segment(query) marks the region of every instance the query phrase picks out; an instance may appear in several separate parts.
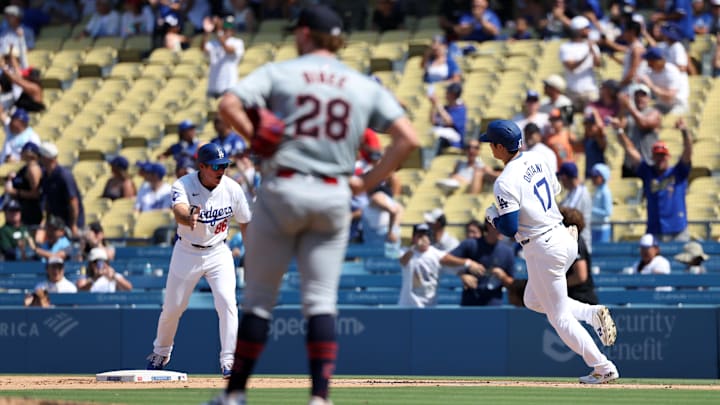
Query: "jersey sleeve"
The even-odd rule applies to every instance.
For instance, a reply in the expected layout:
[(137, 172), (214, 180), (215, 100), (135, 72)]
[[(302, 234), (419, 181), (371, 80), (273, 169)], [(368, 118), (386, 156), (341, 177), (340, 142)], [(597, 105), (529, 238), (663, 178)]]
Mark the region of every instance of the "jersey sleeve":
[(512, 212), (519, 211), (520, 207), (520, 203), (519, 192), (515, 190), (506, 183), (505, 179), (498, 179), (494, 186), (495, 202), (498, 210), (498, 214), (501, 216)]
[(189, 205), (189, 201), (187, 195), (184, 185), (180, 179), (177, 179), (173, 184), (171, 188), (171, 206), (173, 207), (177, 204), (183, 203)]
[(368, 126), (376, 131), (383, 132), (396, 120), (405, 114), (403, 109), (393, 95), (389, 91), (377, 84), (375, 84), (379, 89), (375, 98), (374, 109), (370, 117), (369, 124)]
[(266, 101), (270, 94), (272, 86), (272, 82), (271, 78), (270, 69), (271, 64), (267, 64), (262, 66), (251, 73), (235, 85), (228, 90), (242, 101), (244, 106), (255, 106), (264, 108), (268, 107)]

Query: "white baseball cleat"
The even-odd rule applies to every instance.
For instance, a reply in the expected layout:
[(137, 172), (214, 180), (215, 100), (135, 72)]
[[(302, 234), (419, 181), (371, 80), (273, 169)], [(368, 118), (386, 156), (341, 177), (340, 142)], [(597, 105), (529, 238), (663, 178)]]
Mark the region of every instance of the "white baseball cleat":
[(619, 378), (619, 373), (615, 370), (605, 373), (591, 373), (590, 375), (579, 377), (579, 382), (583, 384), (602, 384), (610, 382)]
[(614, 322), (607, 307), (603, 306), (599, 306), (593, 315), (591, 324), (604, 346), (610, 346), (614, 344), (617, 336), (617, 330)]
[(201, 405), (247, 405), (245, 392), (241, 391), (235, 391), (237, 392), (228, 393), (224, 392), (220, 394), (208, 402)]
[(314, 397), (311, 397), (309, 402), (308, 405), (333, 405), (332, 401), (328, 399), (324, 399), (320, 397), (316, 396), (312, 396)]

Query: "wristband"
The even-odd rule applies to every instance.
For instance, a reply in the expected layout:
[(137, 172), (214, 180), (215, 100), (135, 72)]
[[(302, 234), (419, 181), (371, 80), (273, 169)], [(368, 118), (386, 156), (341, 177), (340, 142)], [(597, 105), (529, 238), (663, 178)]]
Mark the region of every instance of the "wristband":
[(464, 264), (464, 268), (467, 269), (469, 269), (471, 267), (471, 263), (472, 263), (470, 259), (466, 259)]

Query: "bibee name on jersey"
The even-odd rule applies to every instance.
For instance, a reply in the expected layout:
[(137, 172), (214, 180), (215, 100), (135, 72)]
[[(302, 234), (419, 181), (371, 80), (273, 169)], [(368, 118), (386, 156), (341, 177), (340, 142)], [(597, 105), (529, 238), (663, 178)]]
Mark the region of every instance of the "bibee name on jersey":
[(232, 216), (233, 214), (233, 210), (231, 206), (228, 206), (223, 208), (215, 209), (212, 206), (207, 209), (201, 209), (198, 218), (199, 222), (208, 224), (212, 226), (221, 221)]

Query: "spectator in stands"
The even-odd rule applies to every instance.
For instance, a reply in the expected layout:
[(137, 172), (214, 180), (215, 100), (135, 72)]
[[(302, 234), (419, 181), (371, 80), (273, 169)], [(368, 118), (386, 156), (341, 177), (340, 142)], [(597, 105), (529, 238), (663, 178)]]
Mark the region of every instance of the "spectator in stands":
[(688, 78), (686, 74), (682, 74), (676, 66), (666, 61), (664, 52), (656, 47), (648, 49), (643, 58), (647, 61), (647, 68), (641, 70), (638, 76), (638, 81), (646, 85), (652, 91), (656, 98), (656, 107), (664, 114), (670, 113), (678, 115), (686, 113), (688, 108), (689, 86)]
[(582, 142), (582, 149), (585, 154), (585, 162), (584, 177), (588, 180), (591, 176), (591, 170), (595, 164), (606, 162), (605, 156), (605, 152), (607, 148), (607, 138), (605, 133), (605, 129), (600, 116), (597, 110), (591, 109), (585, 115), (583, 119), (584, 135)]
[(58, 257), (64, 260), (68, 260), (71, 256), (72, 250), (71, 240), (67, 237), (66, 224), (61, 217), (51, 216), (45, 221), (45, 227), (44, 232), (40, 232), (36, 233), (36, 238), (34, 246), (30, 245), (29, 246), (35, 255), (45, 262), (52, 257)]
[[(578, 255), (566, 273), (568, 296), (577, 301), (593, 305), (597, 305), (599, 301), (595, 292), (593, 279), (591, 269), (591, 255), (586, 242), (581, 235), (584, 233), (586, 226), (582, 213), (575, 209), (567, 207), (561, 207), (560, 211), (563, 216), (563, 225), (567, 227), (575, 226), (580, 235), (578, 238)], [(586, 319), (578, 318), (590, 324), (590, 316)]]
[(638, 176), (642, 179), (644, 195), (647, 205), (647, 228), (646, 232), (663, 241), (689, 241), (689, 234), (687, 228), (687, 212), (685, 200), (691, 166), (691, 161), (693, 149), (691, 136), (683, 119), (679, 118), (675, 125), (681, 132), (683, 140), (683, 150), (678, 161), (674, 166), (670, 166), (670, 152), (666, 144), (660, 140), (652, 146), (652, 160), (655, 165), (650, 165), (643, 157), (630, 140), (622, 131), (618, 131), (618, 139), (629, 157), (631, 164)]
[(612, 79), (609, 79), (602, 82), (599, 93), (599, 97), (597, 101), (590, 104), (585, 110), (585, 114), (596, 112), (599, 114), (599, 124), (604, 127), (606, 122), (610, 117), (614, 117), (618, 115), (619, 110), (618, 93), (620, 89), (618, 82)]
[[(245, 47), (242, 39), (234, 37), (235, 27), (235, 20), (233, 16), (228, 16), (221, 20), (219, 19), (214, 20), (208, 17), (204, 19), (202, 27), (204, 31), (201, 44), (201, 48), (205, 53), (209, 61), (208, 85), (207, 95), (212, 98), (218, 98), (229, 88), (235, 85), (238, 80), (237, 68), (245, 52)], [(216, 34), (214, 38), (210, 39), (212, 33)]]
[(96, 248), (104, 249), (109, 261), (115, 260), (115, 247), (108, 242), (105, 237), (104, 230), (100, 222), (96, 221), (89, 224), (88, 229), (83, 233), (83, 237), (81, 240), (79, 252), (80, 254), (79, 261), (85, 261), (92, 250)]
[(441, 208), (436, 208), (424, 214), (424, 220), (431, 230), (430, 237), (433, 246), (440, 250), (447, 252), (450, 251), (459, 245), (459, 241), (446, 230), (447, 222), (446, 216)]
[(665, 42), (656, 45), (665, 52), (664, 53), (666, 61), (676, 66), (680, 72), (686, 75), (694, 72), (693, 66), (690, 62), (688, 54), (686, 49), (682, 42), (682, 34), (679, 27), (673, 23), (662, 25), (661, 30)]
[(217, 116), (214, 119), (213, 123), (217, 136), (210, 141), (221, 146), (225, 152), (227, 156), (234, 160), (243, 154), (247, 148), (247, 144), (244, 138), (223, 121), (221, 117)]
[(19, 0), (10, 0), (8, 4), (20, 7), (23, 16), (22, 19), (22, 24), (26, 26), (33, 31), (34, 35), (37, 36), (42, 28), (50, 23), (50, 16), (41, 9), (43, 1)]
[(462, 148), (465, 143), (465, 131), (467, 116), (467, 109), (461, 97), (462, 91), (462, 87), (460, 83), (453, 82), (447, 86), (445, 94), (445, 104), (443, 104), (434, 93), (428, 97), (431, 103), (430, 115), (430, 119), (433, 126), (433, 134), (438, 140), (438, 155), (448, 147)]
[(482, 42), (496, 39), (500, 33), (502, 24), (498, 16), (488, 6), (488, 0), (472, 0), (471, 7), (471, 12), (460, 17), (458, 24), (454, 28), (455, 32), (461, 40)]
[(54, 216), (58, 217), (70, 228), (72, 237), (79, 237), (79, 231), (85, 224), (84, 209), (80, 192), (72, 172), (67, 168), (59, 164), (57, 160), (58, 154), (57, 148), (53, 143), (45, 142), (39, 146), (40, 163), (44, 170), (44, 174), (41, 183), (41, 199), (44, 203), (44, 211), (47, 217)]
[(181, 33), (181, 28), (179, 18), (174, 14), (170, 14), (165, 17), (163, 23), (165, 28), (164, 43), (164, 48), (168, 49), (174, 52), (180, 52), (188, 47), (190, 39)]
[[(18, 50), (20, 55), (35, 47), (35, 34), (33, 30), (22, 23), (23, 11), (18, 5), (7, 5), (4, 10), (4, 14), (5, 20), (0, 29), (0, 46), (4, 54), (11, 53), (11, 49)], [(29, 66), (26, 60), (22, 60), (21, 64), (24, 69)]]
[(380, 32), (381, 33), (390, 30), (400, 30), (405, 29), (405, 14), (401, 2), (394, 0), (377, 0), (372, 17), (372, 29)]
[(230, 0), (231, 6), (232, 8), (231, 13), (234, 17), (235, 21), (235, 28), (237, 32), (243, 32), (252, 33), (256, 31), (257, 22), (257, 17), (251, 6), (249, 5), (247, 0)]
[(128, 171), (129, 163), (125, 157), (118, 155), (109, 162), (111, 169), (111, 176), (106, 183), (101, 197), (113, 200), (121, 198), (131, 198), (137, 196), (137, 191), (134, 183)]
[[(715, 48), (714, 53), (712, 57), (712, 77), (720, 77), (720, 31), (716, 36)], [(720, 3), (717, 8), (720, 9)]]
[(693, 11), (691, 3), (691, 0), (676, 0), (664, 2), (665, 8), (654, 13), (650, 16), (650, 20), (655, 24), (666, 22), (675, 22), (678, 26), (683, 37), (683, 41), (692, 42), (695, 38), (695, 33), (693, 27)]
[(3, 210), (5, 217), (5, 223), (0, 229), (0, 251), (1, 259), (5, 261), (13, 261), (28, 260), (26, 247), (32, 246), (33, 242), (26, 225), (23, 223), (20, 203), (13, 199), (9, 199), (4, 202)]
[(515, 20), (515, 24), (514, 31), (508, 40), (510, 41), (515, 40), (524, 40), (531, 39), (534, 37), (530, 31), (530, 27), (527, 18), (523, 17), (517, 17)]
[(462, 16), (471, 12), (471, 0), (441, 0), (438, 12), (438, 21), (440, 28), (444, 30), (448, 41), (452, 41), (460, 39), (454, 29), (454, 27), (459, 23)]
[(51, 293), (76, 293), (78, 290), (75, 284), (74, 284), (65, 277), (64, 259), (54, 256), (48, 259), (46, 266), (46, 280), (43, 281), (37, 284), (34, 289), (35, 291), (42, 290)]
[(686, 267), (684, 271), (691, 274), (704, 274), (708, 272), (703, 263), (711, 257), (704, 252), (703, 247), (699, 242), (691, 241), (684, 244), (683, 251), (674, 256), (675, 260), (685, 265)]
[(491, 183), (496, 179), (499, 174), (494, 169), (483, 162), (479, 155), (481, 144), (477, 139), (471, 139), (467, 144), (465, 148), (466, 152), (466, 159), (458, 159), (450, 176), (439, 180), (435, 183), (438, 187), (448, 193), (452, 193), (459, 188), (465, 187), (465, 191), (469, 194), (479, 194), (483, 191), (483, 186), (486, 182)]
[(529, 90), (527, 91), (522, 113), (515, 115), (512, 119), (519, 128), (525, 128), (526, 124), (533, 123), (540, 129), (543, 134), (549, 129), (549, 115), (540, 111), (540, 104), (539, 100), (540, 98), (538, 92), (534, 90)]
[(480, 265), (472, 260), (456, 257), (431, 245), (431, 230), (427, 224), (418, 224), (413, 227), (412, 245), (399, 259), (402, 266), (402, 283), (398, 305), (408, 307), (434, 307), (437, 303), (437, 294), (440, 272), (447, 268), (456, 268), (461, 266), (465, 268), (456, 274), (462, 277), (466, 271), (473, 274), (481, 274)]
[(465, 225), (465, 239), (470, 239), (481, 238), (483, 234), (484, 225), (480, 221), (473, 219)]
[(577, 141), (575, 134), (566, 127), (563, 121), (562, 113), (557, 109), (553, 109), (549, 115), (550, 125), (543, 142), (555, 153), (558, 167), (564, 163), (575, 161), (574, 150), (574, 145)]
[(43, 218), (43, 214), (40, 197), (41, 195), (40, 185), (42, 177), (42, 169), (38, 161), (39, 157), (39, 149), (38, 145), (32, 142), (28, 142), (23, 147), (21, 151), (21, 159), (27, 163), (16, 173), (9, 173), (5, 184), (5, 195), (18, 201), (22, 214), (23, 224), (34, 227), (40, 224)]
[(171, 209), (171, 186), (163, 181), (166, 171), (165, 167), (159, 163), (149, 163), (144, 166), (143, 175), (145, 182), (141, 185), (136, 198), (134, 209), (136, 213), (152, 210)]
[[(671, 269), (670, 262), (660, 254), (659, 240), (649, 233), (642, 236), (639, 241), (639, 245), (640, 259), (633, 264), (631, 274), (642, 274), (646, 275), (653, 274), (671, 274)], [(659, 286), (654, 289), (657, 291), (670, 291), (673, 287)]]
[(76, 284), (79, 291), (88, 291), (94, 293), (113, 293), (117, 291), (128, 291), (132, 290), (132, 283), (110, 266), (107, 255), (104, 249), (100, 248), (95, 248), (90, 251), (86, 268), (86, 277), (78, 279)]
[(252, 159), (248, 149), (246, 151), (235, 159), (234, 164), (227, 175), (229, 176), (239, 183), (245, 194), (247, 201), (251, 202), (255, 200), (256, 191), (260, 184), (261, 180), (261, 176), (259, 168), (260, 160), (253, 158)]
[(12, 58), (13, 64), (12, 68), (6, 65), (2, 67), (3, 76), (7, 77), (10, 81), (15, 89), (22, 90), (17, 98), (14, 97), (14, 107), (30, 112), (39, 112), (44, 111), (46, 107), (43, 102), (43, 90), (40, 78), (40, 71), (35, 68), (21, 69), (16, 58)]
[(526, 150), (536, 152), (541, 154), (548, 165), (552, 173), (556, 173), (558, 168), (557, 161), (557, 157), (554, 151), (542, 142), (543, 136), (540, 128), (535, 123), (528, 123), (524, 128), (524, 142), (523, 146)]
[[(187, 1), (182, 1), (183, 16), (185, 15), (186, 20), (193, 25), (195, 33), (202, 33), (204, 22), (207, 17), (211, 15), (216, 15), (211, 12), (211, 4), (214, 0), (195, 0), (191, 2)], [(230, 29), (234, 30), (234, 16), (228, 15), (232, 19), (228, 19)]]
[(595, 188), (592, 199), (591, 236), (592, 240), (596, 242), (611, 242), (612, 238), (610, 219), (612, 214), (613, 202), (611, 190), (608, 184), (610, 180), (610, 169), (605, 163), (597, 163), (593, 165), (589, 176)]
[[(583, 216), (584, 224), (591, 224), (592, 216), (592, 198), (588, 189), (579, 177), (578, 169), (575, 163), (571, 162), (566, 162), (561, 165), (557, 174), (560, 183), (566, 191), (565, 197), (560, 201), (559, 206), (576, 209), (581, 212)], [(581, 235), (587, 244), (588, 252), (592, 252), (592, 236), (589, 227), (584, 227)]]
[(106, 37), (118, 36), (121, 34), (120, 29), (120, 16), (118, 12), (113, 9), (113, 5), (111, 0), (96, 0), (95, 5), (95, 11), (82, 32), (77, 35), (76, 39)]
[[(707, 11), (705, 1), (703, 0), (692, 0), (693, 16), (693, 28), (696, 35), (701, 35), (709, 33), (712, 22), (712, 18), (711, 14)], [(720, 4), (720, 1), (717, 3)]]
[(710, 0), (710, 4), (711, 8), (710, 9), (712, 20), (709, 33), (713, 35), (720, 34), (720, 0)]
[(602, 64), (600, 51), (595, 41), (589, 39), (590, 29), (590, 22), (585, 16), (575, 16), (571, 22), (571, 40), (561, 45), (559, 57), (563, 64), (565, 77), (567, 84), (567, 96), (572, 100), (575, 111), (583, 111), (586, 105), (598, 99), (598, 89), (594, 75), (594, 69)]
[[(514, 275), (515, 256), (511, 247), (504, 243), (500, 243), (502, 236), (495, 228), (487, 223), (482, 225), (480, 237), (467, 239), (462, 242), (449, 253), (453, 256), (464, 259), (471, 259), (479, 264), (479, 273), (460, 275), (463, 282), (463, 290), (461, 302), (461, 306), (472, 306), (503, 305), (503, 286), (499, 279), (494, 276), (497, 267), (510, 276)], [(476, 278), (471, 283), (465, 282), (468, 277)]]
[(178, 179), (187, 174), (196, 171), (195, 163), (191, 157), (184, 156), (181, 160), (176, 162), (175, 169), (175, 177)]
[(170, 156), (174, 158), (176, 162), (185, 157), (190, 157), (194, 159), (200, 145), (199, 141), (197, 138), (196, 125), (191, 121), (186, 119), (179, 123), (178, 128), (178, 142), (169, 147), (157, 157), (160, 161)]
[[(439, 36), (435, 36), (431, 44), (426, 50), (421, 61), (421, 66), (424, 71), (423, 79), (425, 83), (434, 83), (443, 81), (460, 82), (461, 78), (461, 72), (459, 67), (455, 60), (448, 52), (448, 47), (443, 38)], [(428, 86), (428, 91), (429, 95), (433, 94), (433, 87)]]
[(30, 116), (24, 109), (16, 109), (9, 118), (4, 111), (0, 111), (0, 118), (4, 123), (6, 137), (3, 149), (0, 155), (0, 163), (20, 161), (21, 153), (23, 147), (26, 143), (31, 142), (36, 144), (40, 144), (40, 137), (29, 124)]
[(367, 192), (365, 197), (366, 201), (361, 203), (363, 212), (363, 233), (366, 239), (369, 233), (384, 238), (386, 242), (393, 245), (393, 247), (399, 247), (400, 237), (400, 225), (404, 211), (404, 207), (397, 199), (398, 193), (393, 184), (395, 176), (391, 176), (374, 189)]
[(543, 80), (544, 88), (544, 93), (546, 97), (541, 100), (539, 111), (546, 114), (550, 114), (553, 109), (557, 109), (561, 112), (565, 125), (571, 125), (573, 112), (572, 102), (564, 93), (566, 89), (566, 82), (560, 75), (552, 74)]
[(538, 28), (541, 33), (542, 38), (546, 40), (565, 38), (567, 30), (570, 29), (571, 17), (564, 0), (555, 0), (550, 11), (546, 14), (545, 18), (540, 20), (538, 24)]
[(236, 232), (233, 236), (227, 243), (228, 247), (231, 251), (234, 262), (236, 268), (242, 267), (244, 263), (245, 250), (242, 232)]
[(645, 47), (640, 39), (644, 28), (640, 22), (631, 20), (625, 28), (621, 39), (624, 43), (625, 52), (623, 62), (623, 70), (622, 77), (619, 83), (620, 87), (624, 88), (636, 81), (642, 62), (643, 56), (645, 52)]
[(76, 1), (74, 0), (44, 0), (40, 9), (50, 17), (50, 24), (72, 24), (80, 20), (81, 12)]
[[(650, 105), (650, 90), (646, 85), (641, 84), (633, 86), (629, 89), (633, 97), (632, 102), (629, 95), (623, 93), (618, 96), (620, 108), (619, 118), (611, 118), (610, 123), (619, 134), (627, 133), (632, 145), (640, 154), (641, 158), (651, 166), (655, 164), (652, 158), (652, 147), (659, 139), (659, 131), (662, 121), (662, 117), (659, 111)], [(626, 150), (622, 170), (622, 177), (637, 177), (629, 154)]]
[(126, 0), (124, 3), (124, 11), (120, 19), (120, 35), (126, 37), (136, 35), (148, 35), (153, 33), (155, 23), (152, 8), (141, 0)]

